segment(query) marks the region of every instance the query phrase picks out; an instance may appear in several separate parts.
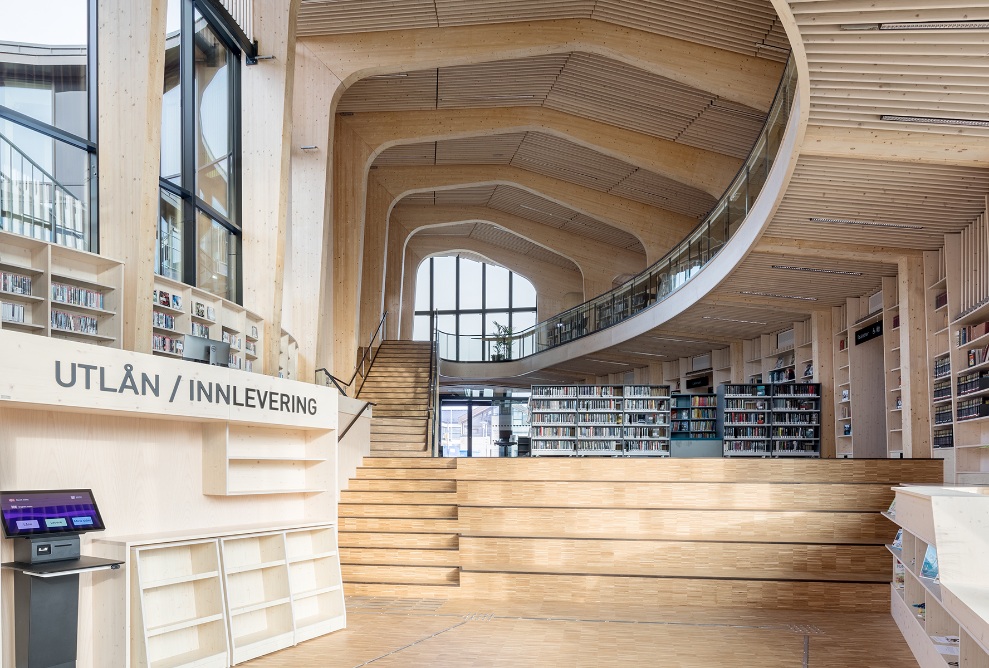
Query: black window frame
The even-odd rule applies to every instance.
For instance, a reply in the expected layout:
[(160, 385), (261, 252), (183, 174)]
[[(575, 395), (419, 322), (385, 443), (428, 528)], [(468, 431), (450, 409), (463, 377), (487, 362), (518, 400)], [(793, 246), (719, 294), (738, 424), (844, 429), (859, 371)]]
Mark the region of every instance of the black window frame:
[[(504, 266), (462, 257), (458, 254), (431, 256), (422, 262), (429, 262), (429, 277), (430, 289), (428, 309), (422, 310), (413, 310), (413, 323), (415, 316), (431, 316), (454, 315), (456, 324), (454, 332), (446, 332), (454, 335), (456, 343), (456, 359), (460, 359), (460, 316), (465, 315), (481, 315), (481, 336), (488, 336), (486, 318), (489, 313), (508, 313), (507, 327), (513, 328), (513, 316), (517, 313), (537, 313), (538, 301), (538, 291), (536, 291), (536, 304), (532, 307), (514, 307), (514, 278), (517, 273)], [(435, 309), (435, 285), (434, 260), (440, 257), (455, 257), (455, 309)], [(461, 279), (460, 262), (467, 259), (481, 264), (481, 309), (460, 309), (460, 293)], [(488, 266), (496, 266), (508, 271), (508, 306), (488, 308), (486, 291), (487, 283), (487, 270)], [(535, 285), (529, 280), (525, 279), (535, 289)], [(416, 271), (417, 280), (421, 266)], [(464, 335), (472, 335), (476, 332), (469, 332)]]
[[(98, 147), (99, 104), (98, 97), (98, 0), (87, 0), (87, 80), (86, 84), (88, 120), (88, 138), (69, 133), (53, 125), (48, 124), (4, 106), (0, 104), (0, 118), (17, 124), (73, 147), (87, 152), (89, 159), (89, 214), (90, 244), (86, 251), (98, 254), (100, 250), (98, 180), (99, 170)], [(57, 245), (56, 237), (53, 228), (51, 243)]]
[[(241, 79), (242, 59), (246, 54), (247, 64), (253, 61), (257, 46), (246, 42), (246, 38), (223, 8), (208, 0), (179, 0), (181, 6), (179, 71), (181, 176), (179, 185), (159, 175), (159, 188), (174, 195), (181, 201), (182, 259), (181, 282), (198, 288), (198, 235), (199, 213), (204, 214), (231, 234), (234, 246), (236, 279), (231, 292), (218, 296), (243, 305), (243, 267), (242, 108), (242, 84)], [(228, 208), (234, 216), (223, 215), (198, 196), (196, 160), (197, 150), (194, 46), (196, 9), (228, 50), (228, 65), (230, 69), (230, 87), (228, 93), (229, 125), (231, 156)], [(160, 210), (155, 225), (159, 230)], [(155, 273), (159, 275), (160, 266), (156, 264)]]

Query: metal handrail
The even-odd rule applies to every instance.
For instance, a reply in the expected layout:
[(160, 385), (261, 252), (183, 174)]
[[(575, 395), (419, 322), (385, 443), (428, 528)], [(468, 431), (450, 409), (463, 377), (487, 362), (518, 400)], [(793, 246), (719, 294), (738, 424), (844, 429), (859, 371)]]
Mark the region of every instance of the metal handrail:
[[(340, 379), (336, 377), (325, 368), (320, 368), (315, 371), (315, 383), (327, 386), (331, 383), (336, 387), (341, 394), (348, 397), (346, 389), (350, 387), (359, 375), (362, 379), (354, 396), (358, 396), (377, 355), (377, 351), (374, 347), (374, 341), (378, 338), (378, 334), (382, 333), (381, 342), (385, 341), (383, 332), (388, 312), (386, 311), (382, 316), (380, 321), (367, 346), (363, 351), (360, 361), (356, 364), (354, 372), (349, 381), (345, 383)], [(319, 373), (324, 374), (329, 382), (320, 382)], [(369, 361), (368, 359), (369, 351), (373, 351)]]
[(365, 402), (364, 404), (344, 430), (338, 435), (338, 441), (342, 440), (357, 421), (368, 408), (377, 405), (372, 402)]
[(430, 440), (429, 446), (433, 456), (440, 456), (437, 450), (438, 444), (437, 433), (436, 406), (438, 398), (438, 320), (434, 312), (431, 316), (430, 363), (430, 374), (428, 386), (429, 390), (429, 400), (427, 414), (427, 434)]
[[(746, 218), (753, 203), (765, 184), (782, 144), (782, 139), (795, 97), (797, 71), (792, 56), (786, 66), (764, 125), (743, 165), (715, 206), (695, 228), (670, 251), (648, 268), (625, 283), (579, 305), (571, 308), (512, 336), (518, 347), (511, 359), (527, 357), (609, 328), (661, 303), (694, 278), (719, 252), (731, 240)], [(476, 334), (453, 334), (438, 332), (439, 352), (442, 359), (457, 361), (492, 361), (482, 346), (481, 359), (463, 359), (458, 351), (470, 348), (460, 345), (460, 339), (480, 336)]]

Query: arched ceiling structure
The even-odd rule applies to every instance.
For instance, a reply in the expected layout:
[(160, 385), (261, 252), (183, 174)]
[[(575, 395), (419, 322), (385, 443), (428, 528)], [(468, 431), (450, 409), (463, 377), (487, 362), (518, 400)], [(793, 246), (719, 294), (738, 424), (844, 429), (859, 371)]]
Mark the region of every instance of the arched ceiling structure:
[[(761, 241), (723, 284), (698, 300), (694, 307), (646, 335), (525, 378), (525, 382), (611, 373), (628, 366), (710, 349), (711, 345), (771, 331), (809, 313), (840, 304), (847, 295), (868, 293), (925, 249), (935, 249), (985, 209), (989, 182), (989, 125), (985, 105), (989, 68), (984, 65), (986, 32), (957, 25), (913, 30), (909, 24), (921, 21), (958, 22), (989, 19), (989, 7), (942, 0), (884, 6), (867, 0), (707, 0), (667, 2), (660, 0), (501, 0), (493, 3), (462, 0), (303, 0), (298, 27), (301, 42), (325, 63), (346, 49), (354, 52), (337, 74), (346, 87), (338, 107), (365, 137), (387, 137), (388, 147), (370, 160), (378, 167), (492, 166), (517, 168), (637, 202), (694, 217), (716, 189), (665, 166), (646, 162), (670, 145), (703, 152), (723, 176), (726, 162), (744, 157), (768, 107), (790, 39), (800, 77), (801, 125), (798, 158), (786, 190)], [(436, 206), (443, 197), (464, 197), (457, 204), (489, 207), (494, 192), (469, 180), (458, 196), (456, 187), (405, 195), (400, 206)], [(563, 130), (500, 120), (497, 129), (482, 129), (484, 112), (499, 116), (507, 111), (575, 119), (582, 133), (568, 138)], [(420, 132), (388, 137), (388, 117), (435, 125), (432, 138)], [(705, 47), (704, 75), (678, 59)], [(396, 66), (396, 54), (412, 45), (423, 58)], [(478, 50), (506, 56), (467, 63), (472, 41)], [(639, 172), (649, 176), (650, 187), (620, 189)], [(619, 129), (594, 146), (595, 128)], [(907, 121), (894, 117), (948, 119), (952, 124)], [(358, 81), (361, 68), (377, 76)], [(376, 59), (394, 63), (375, 68)], [(582, 41), (568, 50), (559, 44)]]

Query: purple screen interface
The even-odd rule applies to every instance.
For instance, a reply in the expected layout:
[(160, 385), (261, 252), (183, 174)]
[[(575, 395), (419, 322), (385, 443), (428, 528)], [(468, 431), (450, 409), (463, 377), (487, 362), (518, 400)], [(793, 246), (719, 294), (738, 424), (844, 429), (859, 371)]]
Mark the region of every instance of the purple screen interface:
[(86, 489), (77, 491), (4, 493), (0, 501), (6, 535), (11, 536), (52, 533), (62, 533), (100, 530), (104, 528), (92, 497)]

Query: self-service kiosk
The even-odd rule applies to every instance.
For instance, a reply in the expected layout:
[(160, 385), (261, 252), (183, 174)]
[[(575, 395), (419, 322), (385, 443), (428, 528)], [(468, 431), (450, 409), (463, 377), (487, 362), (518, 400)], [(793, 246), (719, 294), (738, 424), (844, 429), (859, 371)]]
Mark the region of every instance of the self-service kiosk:
[(118, 569), (123, 562), (80, 555), (80, 534), (105, 530), (104, 524), (90, 489), (0, 492), (0, 517), (5, 538), (13, 540), (15, 561), (1, 564), (3, 568), (14, 571), (15, 668), (76, 668), (79, 594), (79, 574), (100, 570)]

